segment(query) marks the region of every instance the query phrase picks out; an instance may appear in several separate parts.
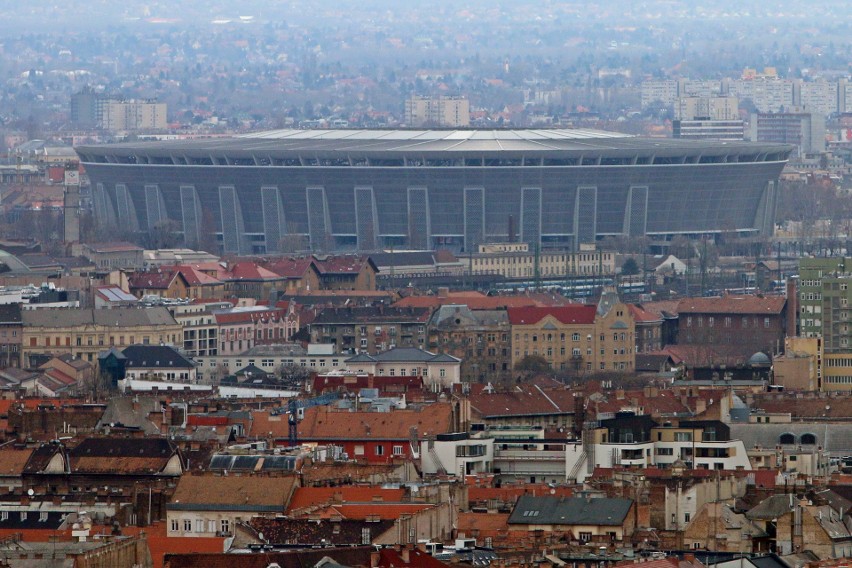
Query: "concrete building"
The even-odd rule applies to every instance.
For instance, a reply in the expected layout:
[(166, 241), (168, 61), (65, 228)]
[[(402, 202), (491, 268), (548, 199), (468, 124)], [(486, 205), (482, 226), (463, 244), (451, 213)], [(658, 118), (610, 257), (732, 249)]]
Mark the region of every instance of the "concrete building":
[(148, 101), (115, 101), (111, 100), (103, 104), (101, 120), (102, 127), (106, 130), (115, 131), (140, 130), (163, 130), (167, 128), (167, 104)]
[(749, 139), (756, 142), (779, 143), (790, 144), (796, 147), (799, 156), (816, 153), (824, 152), (826, 148), (825, 138), (826, 132), (824, 115), (811, 112), (762, 112), (751, 115)]
[(420, 444), (421, 471), (425, 474), (444, 474), (455, 475), (462, 479), (464, 476), (491, 473), (494, 456), (494, 439), (485, 437), (474, 437), (466, 432), (435, 435), (434, 439), (422, 440)]
[(745, 139), (745, 124), (743, 120), (737, 119), (724, 120), (698, 119), (684, 120), (673, 120), (673, 137), (676, 138), (698, 140), (711, 140), (709, 139), (738, 141)]
[(470, 125), (470, 109), (469, 102), (465, 97), (455, 96), (441, 96), (437, 97), (425, 96), (413, 96), (405, 101), (405, 123), (410, 127), (465, 127)]
[(739, 102), (736, 96), (712, 97), (684, 96), (678, 98), (675, 107), (675, 120), (681, 120), (692, 121), (701, 119), (715, 121), (727, 121), (739, 119)]
[(731, 437), (730, 428), (721, 421), (675, 420), (658, 423), (649, 416), (623, 412), (610, 419), (600, 420), (600, 426), (584, 433), (584, 441), (568, 446), (566, 452), (566, 465), (570, 479), (583, 480), (597, 467), (610, 468), (616, 467), (639, 468), (657, 467), (670, 468), (679, 463), (686, 469), (701, 469), (724, 470), (752, 469), (743, 441)]

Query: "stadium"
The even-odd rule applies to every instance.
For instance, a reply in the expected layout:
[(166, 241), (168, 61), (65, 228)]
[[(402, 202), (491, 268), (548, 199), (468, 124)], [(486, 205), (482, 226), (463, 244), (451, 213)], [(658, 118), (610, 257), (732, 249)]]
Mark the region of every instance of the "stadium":
[(135, 231), (148, 231), (169, 220), (182, 231), (186, 246), (196, 246), (205, 235), (215, 238), (224, 254), (260, 254), (274, 252), (296, 241), (313, 251), (447, 248), (457, 252), (474, 251), (479, 243), (515, 240), (546, 248), (573, 248), (609, 235), (665, 239), (677, 234), (696, 235), (735, 232), (741, 234), (771, 234), (778, 195), (778, 180), (792, 147), (782, 144), (655, 139), (588, 130), (281, 130), (227, 138), (138, 142), (80, 147), (76, 149), (91, 181), (93, 205), (99, 220)]

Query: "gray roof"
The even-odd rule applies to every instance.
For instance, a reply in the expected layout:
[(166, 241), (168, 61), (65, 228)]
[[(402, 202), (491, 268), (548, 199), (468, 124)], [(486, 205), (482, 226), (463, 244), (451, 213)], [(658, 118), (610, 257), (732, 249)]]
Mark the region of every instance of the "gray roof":
[(745, 513), (746, 517), (751, 520), (771, 520), (776, 519), (793, 510), (798, 501), (793, 494), (786, 495), (780, 494), (778, 495), (773, 495), (765, 499), (760, 503)]
[(792, 433), (799, 440), (802, 434), (813, 434), (816, 438), (816, 442), (834, 455), (852, 455), (852, 426), (847, 422), (842, 423), (810, 422), (797, 422), (795, 423), (730, 423), (731, 438), (742, 440), (747, 450), (758, 446), (764, 448), (773, 448), (780, 443), (780, 435), (787, 433)]
[(597, 525), (618, 526), (622, 525), (630, 510), (634, 500), (623, 498), (598, 498), (590, 499), (578, 497), (572, 498), (524, 495), (519, 498), (508, 520), (508, 524), (563, 525)]
[(313, 153), (314, 157), (318, 156), (396, 153), (415, 156), (438, 153), (515, 154), (581, 153), (593, 151), (620, 153), (650, 152), (663, 155), (671, 155), (685, 152), (704, 152), (730, 154), (746, 153), (753, 154), (759, 150), (779, 152), (789, 151), (789, 146), (777, 144), (740, 142), (696, 141), (679, 139), (643, 138), (620, 133), (586, 129), (464, 130), (297, 130), (289, 129), (254, 133), (230, 138), (214, 138), (176, 141), (128, 142), (103, 146), (81, 146), (76, 149), (85, 156), (106, 154), (144, 156), (149, 153), (174, 152), (189, 156), (219, 154), (249, 154), (258, 153), (286, 154)]
[(87, 309), (49, 308), (34, 310), (25, 310), (22, 314), (23, 327), (38, 327), (59, 328), (80, 326), (88, 324), (121, 328), (140, 326), (175, 325), (176, 323), (173, 317), (164, 306), (141, 308)]
[(346, 363), (375, 362), (382, 363), (389, 363), (398, 362), (402, 363), (417, 362), (432, 362), (436, 363), (445, 362), (460, 362), (460, 359), (451, 356), (446, 354), (435, 354), (421, 349), (415, 348), (402, 347), (400, 348), (395, 348), (373, 356), (361, 354), (346, 360)]

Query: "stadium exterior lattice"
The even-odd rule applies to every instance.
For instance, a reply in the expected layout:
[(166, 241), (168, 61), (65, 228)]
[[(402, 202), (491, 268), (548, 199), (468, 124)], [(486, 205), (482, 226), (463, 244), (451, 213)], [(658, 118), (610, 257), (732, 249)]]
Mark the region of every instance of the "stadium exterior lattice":
[(589, 130), (283, 130), (226, 138), (137, 142), (76, 148), (91, 181), (95, 214), (100, 220), (135, 231), (147, 231), (170, 219), (182, 232), (187, 246), (198, 244), (203, 234), (215, 233), (223, 254), (273, 253), (293, 236), (314, 250), (401, 248), (473, 251), (479, 243), (514, 239), (547, 248), (572, 248), (608, 235), (663, 237), (734, 232), (748, 234), (772, 232), (778, 194), (778, 178), (792, 148), (781, 144), (653, 139)]

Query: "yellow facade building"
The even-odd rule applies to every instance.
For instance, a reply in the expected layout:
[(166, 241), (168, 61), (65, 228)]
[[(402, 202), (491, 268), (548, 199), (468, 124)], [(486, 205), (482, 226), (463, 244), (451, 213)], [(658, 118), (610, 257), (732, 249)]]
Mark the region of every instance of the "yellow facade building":
[(545, 358), (554, 370), (566, 370), (578, 373), (631, 372), (635, 369), (635, 323), (632, 313), (613, 291), (606, 291), (598, 305), (576, 305), (553, 307), (538, 307), (508, 308), (512, 338), (512, 363), (513, 367), (526, 356), (538, 355)]

